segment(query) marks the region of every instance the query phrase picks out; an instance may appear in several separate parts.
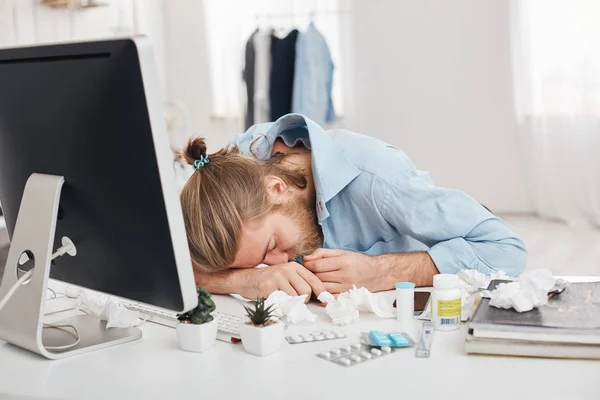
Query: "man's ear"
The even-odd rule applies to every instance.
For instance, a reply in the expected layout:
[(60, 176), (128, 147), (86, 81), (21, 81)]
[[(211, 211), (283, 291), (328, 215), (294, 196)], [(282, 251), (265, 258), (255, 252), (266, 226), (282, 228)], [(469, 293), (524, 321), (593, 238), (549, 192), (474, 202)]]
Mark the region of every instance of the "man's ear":
[(283, 203), (288, 191), (288, 186), (284, 180), (277, 176), (273, 175), (270, 175), (265, 178), (265, 184), (268, 195), (272, 203), (277, 204)]

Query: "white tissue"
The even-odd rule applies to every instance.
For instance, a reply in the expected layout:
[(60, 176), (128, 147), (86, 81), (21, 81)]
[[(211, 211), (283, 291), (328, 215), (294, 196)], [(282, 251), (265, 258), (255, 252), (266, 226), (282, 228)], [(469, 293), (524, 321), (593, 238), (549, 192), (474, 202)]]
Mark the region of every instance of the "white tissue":
[(545, 306), (548, 302), (548, 293), (554, 288), (557, 281), (549, 270), (543, 269), (539, 269), (534, 271), (522, 274), (519, 281), (499, 284), (496, 288), (489, 293), (490, 303), (493, 307), (508, 309), (513, 308), (518, 312), (524, 312), (529, 311), (536, 307)]
[(359, 311), (366, 311), (371, 312), (382, 318), (391, 318), (395, 316), (393, 307), (385, 301), (385, 298), (373, 295), (369, 290), (363, 287), (357, 289), (355, 286), (349, 291), (339, 294), (337, 300), (328, 292), (323, 292), (319, 295), (318, 300), (327, 303), (326, 312), (332, 319), (333, 324), (338, 325), (345, 325), (359, 318)]
[(265, 302), (265, 306), (274, 305), (274, 309), (278, 312), (287, 323), (297, 323), (306, 320), (312, 322), (316, 321), (316, 315), (311, 312), (306, 306), (305, 301), (308, 295), (294, 296), (290, 296), (282, 291), (275, 291), (269, 295)]
[(87, 293), (80, 291), (77, 295), (77, 308), (87, 314), (95, 315), (102, 320), (107, 321), (106, 328), (126, 328), (138, 326), (142, 321), (139, 317), (139, 312), (128, 309), (122, 305), (111, 300), (106, 296)]

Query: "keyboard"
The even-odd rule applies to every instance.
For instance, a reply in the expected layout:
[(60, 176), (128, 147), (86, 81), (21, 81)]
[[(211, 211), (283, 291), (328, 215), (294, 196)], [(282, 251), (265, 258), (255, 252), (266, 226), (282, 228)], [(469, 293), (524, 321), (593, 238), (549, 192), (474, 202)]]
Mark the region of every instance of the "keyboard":
[[(157, 307), (150, 306), (145, 304), (119, 299), (119, 302), (128, 308), (137, 311), (141, 314), (140, 318), (147, 321), (174, 328), (178, 321), (177, 314), (171, 311)], [(235, 315), (217, 312), (212, 313), (213, 317), (217, 319), (218, 328), (217, 339), (223, 341), (233, 343), (237, 343), (241, 341), (240, 330), (240, 324), (244, 323), (244, 318)]]

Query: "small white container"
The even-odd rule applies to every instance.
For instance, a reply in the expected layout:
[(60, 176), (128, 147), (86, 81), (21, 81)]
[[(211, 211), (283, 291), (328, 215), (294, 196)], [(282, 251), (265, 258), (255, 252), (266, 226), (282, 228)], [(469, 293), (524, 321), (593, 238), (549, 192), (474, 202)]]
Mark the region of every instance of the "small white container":
[(457, 330), (460, 326), (461, 318), (461, 292), (459, 288), (459, 279), (457, 275), (449, 274), (438, 274), (433, 277), (433, 285), (434, 289), (431, 296), (431, 321), (435, 324), (436, 330), (445, 331)]
[(203, 324), (179, 323), (176, 324), (176, 331), (179, 343), (182, 350), (193, 352), (203, 352), (211, 348), (215, 344), (218, 330), (218, 324), (216, 318), (211, 321)]
[(400, 282), (395, 284), (396, 292), (396, 304), (397, 320), (400, 324), (400, 330), (407, 332), (412, 332), (414, 323), (414, 292), (415, 284), (411, 282)]
[(277, 322), (265, 327), (259, 327), (243, 323), (240, 326), (240, 333), (243, 346), (247, 352), (258, 356), (267, 356), (279, 351), (283, 341), (283, 335), (285, 324), (282, 322)]

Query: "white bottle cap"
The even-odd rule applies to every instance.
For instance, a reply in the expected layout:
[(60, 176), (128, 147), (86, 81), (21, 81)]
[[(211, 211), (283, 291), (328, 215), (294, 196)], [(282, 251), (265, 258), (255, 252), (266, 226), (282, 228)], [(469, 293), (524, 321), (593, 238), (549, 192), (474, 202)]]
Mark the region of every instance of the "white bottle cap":
[(433, 287), (436, 289), (453, 289), (458, 287), (459, 283), (459, 279), (457, 275), (451, 274), (438, 274), (433, 276)]

